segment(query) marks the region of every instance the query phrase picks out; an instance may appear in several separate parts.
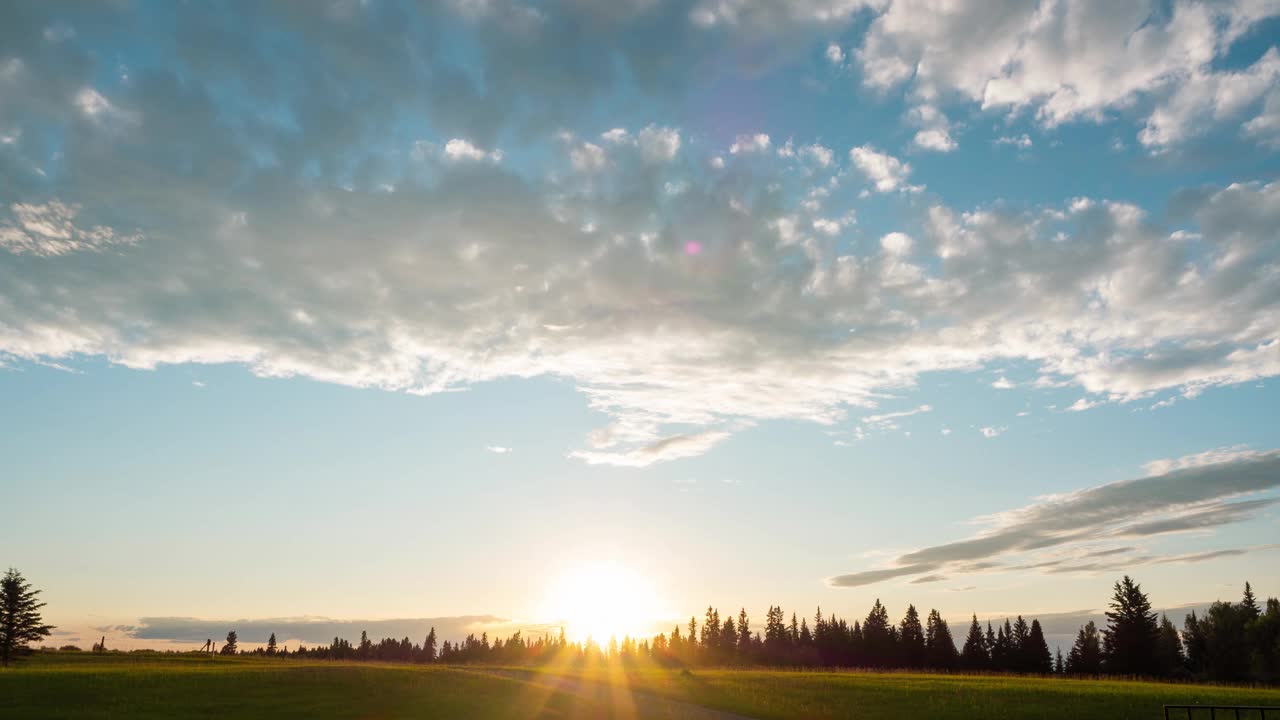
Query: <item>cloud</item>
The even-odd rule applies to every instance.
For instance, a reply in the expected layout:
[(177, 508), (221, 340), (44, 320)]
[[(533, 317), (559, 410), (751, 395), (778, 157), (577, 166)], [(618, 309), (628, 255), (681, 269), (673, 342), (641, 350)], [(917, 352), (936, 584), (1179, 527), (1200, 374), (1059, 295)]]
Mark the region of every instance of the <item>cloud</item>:
[(874, 185), (878, 192), (889, 192), (897, 189), (904, 184), (911, 171), (910, 165), (899, 160), (868, 145), (853, 148), (850, 152), (850, 157), (854, 164)]
[(771, 144), (770, 138), (768, 134), (760, 133), (752, 135), (739, 135), (729, 149), (730, 154), (742, 154), (759, 153), (767, 151)]
[(843, 64), (846, 56), (839, 44), (833, 42), (829, 43), (825, 52), (825, 57), (831, 64), (839, 66)]
[(1007, 145), (1016, 147), (1020, 149), (1027, 149), (1032, 147), (1033, 143), (1029, 136), (1025, 133), (1017, 136), (1000, 136), (993, 142), (997, 145)]
[[(147, 40), (131, 4), (107, 5), (57, 44), (44, 39), (43, 30), (77, 9), (38, 3), (6, 18), (0, 77), (0, 177), (0, 353), (7, 364), (93, 358), (140, 370), (185, 363), (237, 363), (251, 373), (429, 395), (505, 378), (561, 377), (615, 430), (615, 445), (584, 448), (580, 459), (636, 465), (705, 452), (744, 423), (783, 419), (833, 426), (915, 385), (922, 374), (1027, 364), (1050, 384), (1074, 387), (1095, 402), (1138, 402), (1164, 391), (1182, 396), (1280, 374), (1280, 297), (1275, 292), (1275, 227), (1280, 224), (1280, 182), (1189, 188), (1168, 198), (1169, 217), (1150, 218), (1135, 206), (1100, 198), (1015, 208), (1003, 204), (951, 207), (921, 192), (884, 244), (829, 240), (833, 219), (819, 217), (814, 175), (864, 174), (880, 192), (910, 188), (911, 166), (866, 144), (845, 155), (797, 137), (794, 159), (780, 160), (759, 134), (740, 137), (737, 151), (756, 150), (748, 168), (731, 166), (700, 136), (658, 122), (633, 131), (597, 103), (620, 82), (659, 99), (703, 65), (668, 66), (648, 49), (656, 35), (675, 57), (698, 60), (727, 46), (803, 32), (819, 51), (852, 18), (852, 3), (724, 3), (739, 8), (702, 29), (681, 9), (643, 2), (512, 5), (424, 3), (408, 18), (396, 4), (351, 4), (344, 13), (280, 13), (262, 4), (230, 18), (205, 2), (175, 5), (174, 25), (184, 30), (171, 55), (138, 57), (128, 83), (98, 84), (119, 70), (97, 59)], [(943, 121), (939, 101), (916, 92), (964, 67), (911, 61), (912, 102), (920, 123)], [(928, 16), (873, 2), (865, 15), (885, 38)], [(975, 10), (975, 38), (951, 28), (954, 13), (937, 17), (960, 57), (987, 44), (987, 15)], [(474, 67), (458, 67), (437, 36), (445, 32), (470, 49)], [(566, 127), (585, 152), (578, 168), (559, 131)], [(858, 57), (887, 49), (868, 39)], [(107, 106), (129, 122), (106, 121)]]
[(300, 641), (307, 644), (328, 644), (337, 636), (355, 642), (363, 631), (367, 631), (371, 639), (408, 637), (419, 645), (434, 626), (439, 638), (457, 640), (472, 632), (506, 630), (512, 623), (510, 619), (489, 615), (472, 615), (451, 617), (360, 620), (307, 617), (219, 619), (205, 619), (186, 617), (142, 617), (136, 625), (112, 626), (96, 629), (102, 632), (118, 631), (135, 640), (161, 640), (182, 643), (202, 643), (211, 638), (219, 642), (231, 629), (236, 631), (241, 643), (247, 645), (264, 644), (272, 633), (282, 640)]
[(143, 238), (138, 234), (122, 234), (107, 226), (97, 225), (90, 227), (78, 226), (75, 221), (81, 210), (80, 205), (67, 205), (56, 200), (40, 204), (13, 203), (9, 208), (9, 219), (4, 221), (0, 215), (0, 248), (16, 255), (26, 254), (44, 257), (57, 256), (80, 252), (102, 252), (113, 246), (135, 245)]
[(703, 432), (665, 437), (641, 446), (621, 451), (572, 451), (570, 457), (580, 459), (590, 464), (599, 464), (626, 467), (642, 467), (653, 463), (700, 455), (730, 436), (730, 433), (722, 431), (707, 431)]
[(464, 162), (490, 161), (495, 163), (501, 161), (503, 154), (501, 150), (486, 151), (474, 145), (467, 140), (459, 138), (449, 139), (443, 148), (444, 157), (451, 161)]
[(878, 425), (883, 425), (895, 419), (913, 416), (917, 414), (931, 412), (933, 409), (931, 405), (925, 404), (910, 410), (888, 413), (878, 414), (866, 416), (862, 420), (863, 424)]
[(1278, 10), (1273, 3), (1173, 3), (1168, 7), (1156, 2), (1105, 3), (1023, 2), (953, 3), (946, 0), (895, 0), (873, 21), (855, 55), (866, 85), (882, 90), (905, 84), (912, 95), (929, 102), (941, 97), (962, 97), (984, 109), (1016, 115), (1026, 109), (1046, 128), (1072, 121), (1101, 121), (1114, 111), (1129, 111), (1143, 101), (1160, 103), (1150, 114), (1140, 139), (1148, 145), (1159, 145), (1180, 141), (1208, 120), (1225, 121), (1238, 115), (1260, 94), (1275, 85), (1274, 49), (1243, 73), (1212, 70), (1237, 39)]
[[(1280, 489), (1280, 450), (1233, 455), (1214, 461), (1195, 459), (1174, 463), (1163, 473), (1043, 498), (1026, 506), (985, 518), (990, 527), (972, 537), (901, 554), (891, 567), (840, 575), (828, 582), (841, 587), (862, 586), (894, 578), (945, 572), (952, 576), (984, 569), (1001, 568), (1004, 558), (1032, 556), (1012, 568), (1037, 569), (1052, 573), (1093, 572), (1154, 564), (1198, 562), (1233, 554), (1272, 549), (1268, 546), (1173, 555), (1129, 554), (1131, 547), (1097, 549), (1090, 544), (1116, 538), (1150, 537), (1189, 530), (1204, 530), (1253, 518), (1280, 499), (1272, 497), (1238, 501), (1240, 497)], [(1047, 552), (1068, 553), (1044, 558)]]
[(486, 446), (486, 450), (491, 453), (498, 454), (507, 454), (512, 452), (512, 448), (501, 446)]
[(1005, 427), (984, 426), (979, 429), (980, 433), (987, 438), (993, 438), (998, 436), (1004, 432), (1007, 428)]
[(1002, 390), (1013, 389), (1017, 385), (1003, 376), (1000, 376), (997, 380), (991, 383), (991, 387)]

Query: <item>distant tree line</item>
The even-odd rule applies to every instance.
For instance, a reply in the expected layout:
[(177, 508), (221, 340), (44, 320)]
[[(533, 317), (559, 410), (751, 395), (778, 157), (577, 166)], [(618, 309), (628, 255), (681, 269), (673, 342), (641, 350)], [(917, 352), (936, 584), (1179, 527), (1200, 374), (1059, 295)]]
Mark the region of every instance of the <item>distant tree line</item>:
[[(940, 671), (988, 671), (1009, 673), (1136, 676), (1225, 681), (1280, 682), (1280, 602), (1273, 597), (1260, 607), (1248, 582), (1240, 603), (1215, 602), (1202, 617), (1190, 613), (1180, 633), (1167, 617), (1157, 617), (1145, 592), (1127, 575), (1116, 583), (1103, 629), (1090, 622), (1081, 627), (1067, 655), (1051, 653), (1039, 620), (1020, 617), (984, 627), (975, 614), (959, 649), (949, 626), (936, 609), (923, 618), (913, 604), (896, 624), (878, 599), (864, 619), (850, 622), (818, 610), (812, 620), (785, 614), (781, 607), (769, 607), (762, 631), (754, 628), (745, 609), (722, 619), (718, 608), (708, 607), (702, 620), (692, 616), (687, 624), (648, 639), (612, 638), (603, 647), (594, 640), (571, 642), (561, 633), (530, 639), (517, 632), (506, 639), (471, 634), (460, 642), (438, 641), (434, 627), (419, 645), (408, 638), (371, 641), (364, 632), (357, 646), (336, 636), (330, 645), (279, 650), (273, 633), (266, 646), (248, 652), (323, 659), (435, 663), (540, 664), (610, 658), (624, 663), (644, 659), (671, 666), (750, 665), (825, 667), (901, 668)], [(221, 652), (235, 655), (238, 640), (232, 631)]]

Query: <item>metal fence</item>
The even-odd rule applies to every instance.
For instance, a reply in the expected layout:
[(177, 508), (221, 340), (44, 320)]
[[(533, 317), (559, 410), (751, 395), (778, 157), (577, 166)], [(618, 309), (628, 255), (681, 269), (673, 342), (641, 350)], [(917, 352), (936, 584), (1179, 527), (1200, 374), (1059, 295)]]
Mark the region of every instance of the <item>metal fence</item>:
[(1210, 720), (1216, 720), (1220, 718), (1232, 720), (1267, 720), (1273, 718), (1280, 720), (1280, 706), (1236, 706), (1214, 705), (1163, 705), (1165, 720), (1196, 720), (1203, 718)]

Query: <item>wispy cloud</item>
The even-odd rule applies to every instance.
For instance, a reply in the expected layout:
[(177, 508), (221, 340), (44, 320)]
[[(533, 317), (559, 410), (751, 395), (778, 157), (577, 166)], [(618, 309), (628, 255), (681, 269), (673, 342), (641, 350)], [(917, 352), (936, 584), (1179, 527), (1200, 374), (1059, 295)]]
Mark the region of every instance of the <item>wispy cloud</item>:
[(503, 446), (489, 445), (491, 446), (486, 446), (486, 450), (491, 453), (498, 454), (507, 454), (512, 452), (512, 448)]
[(1234, 554), (1269, 549), (1274, 546), (1260, 546), (1175, 555), (1129, 554), (1131, 547), (1095, 549), (1090, 545), (1105, 539), (1144, 538), (1192, 530), (1205, 530), (1254, 518), (1280, 500), (1270, 497), (1239, 501), (1238, 497), (1280, 489), (1280, 449), (1262, 452), (1237, 451), (1208, 460), (1204, 454), (1167, 462), (1163, 473), (1046, 497), (1026, 506), (982, 518), (991, 528), (966, 539), (900, 554), (891, 566), (832, 577), (829, 584), (845, 587), (862, 586), (894, 578), (944, 572), (953, 575), (985, 569), (1003, 569), (1002, 558), (1037, 554), (1052, 549), (1079, 549), (1073, 556), (1024, 561), (1015, 567), (1053, 572), (1086, 572), (1150, 564), (1196, 562)]

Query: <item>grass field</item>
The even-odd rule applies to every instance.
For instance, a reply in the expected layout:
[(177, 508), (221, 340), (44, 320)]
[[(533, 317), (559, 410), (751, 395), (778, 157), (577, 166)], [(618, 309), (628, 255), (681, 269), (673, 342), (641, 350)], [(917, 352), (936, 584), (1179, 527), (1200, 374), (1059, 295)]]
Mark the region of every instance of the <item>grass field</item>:
[(1280, 689), (1254, 689), (1138, 682), (890, 673), (773, 671), (765, 670), (696, 670), (690, 673), (653, 667), (622, 670), (614, 666), (562, 671), (405, 666), (242, 658), (216, 658), (133, 655), (44, 654), (0, 674), (0, 717), (5, 718), (386, 718), (542, 718), (731, 717), (699, 710), (703, 707), (754, 718), (972, 718), (981, 720), (1011, 718), (1160, 718), (1162, 703), (1280, 705)]

